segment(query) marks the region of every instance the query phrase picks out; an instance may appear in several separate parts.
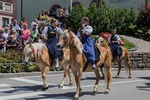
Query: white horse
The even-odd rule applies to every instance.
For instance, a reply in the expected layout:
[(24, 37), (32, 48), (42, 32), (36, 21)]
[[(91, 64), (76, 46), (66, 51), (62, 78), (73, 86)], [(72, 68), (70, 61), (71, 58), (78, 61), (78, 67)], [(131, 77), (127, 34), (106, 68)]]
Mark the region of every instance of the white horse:
[[(43, 43), (32, 43), (34, 44), (29, 44), (25, 46), (24, 50), (25, 60), (24, 62), (27, 64), (31, 61), (32, 58), (35, 58), (35, 60), (40, 69), (43, 81), (43, 90), (44, 90), (48, 89), (48, 85), (46, 79), (46, 75), (49, 70), (50, 66), (50, 58), (48, 52), (48, 50), (45, 44)], [(62, 65), (65, 69), (64, 73), (64, 77), (60, 85), (58, 86), (63, 87), (64, 83), (64, 80), (67, 74), (69, 75), (69, 77), (70, 83), (68, 84), (72, 85), (73, 82), (72, 81), (69, 70), (70, 53), (70, 52), (66, 47), (64, 50), (63, 48), (64, 55), (64, 59), (60, 61), (60, 65)]]

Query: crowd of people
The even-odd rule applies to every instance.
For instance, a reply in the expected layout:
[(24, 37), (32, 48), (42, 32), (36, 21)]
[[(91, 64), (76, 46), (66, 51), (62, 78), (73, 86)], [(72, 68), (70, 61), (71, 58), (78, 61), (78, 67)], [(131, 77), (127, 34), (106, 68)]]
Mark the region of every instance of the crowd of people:
[(15, 20), (10, 24), (6, 26), (2, 29), (0, 29), (0, 52), (4, 52), (9, 49), (18, 49), (22, 50), (28, 43), (42, 42), (46, 41), (43, 38), (42, 34), (44, 30), (44, 28), (50, 24), (53, 19), (56, 19), (58, 22), (58, 27), (63, 28), (64, 28), (65, 20), (65, 18), (68, 14), (68, 12), (66, 8), (62, 8), (60, 9), (59, 10), (59, 14), (57, 15), (51, 14), (49, 13), (51, 12), (42, 10), (38, 17), (33, 20), (31, 24), (31, 27), (28, 27), (29, 23), (27, 21), (25, 17), (19, 22), (16, 20)]

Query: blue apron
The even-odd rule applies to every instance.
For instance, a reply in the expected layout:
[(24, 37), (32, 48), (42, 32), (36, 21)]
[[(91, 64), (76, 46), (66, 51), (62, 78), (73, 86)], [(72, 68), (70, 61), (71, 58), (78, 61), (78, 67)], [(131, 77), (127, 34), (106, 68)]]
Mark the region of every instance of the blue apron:
[(90, 63), (95, 64), (95, 55), (94, 46), (94, 42), (92, 38), (90, 36), (86, 35), (84, 36), (83, 36), (81, 41), (83, 45), (83, 53), (85, 54), (87, 61), (92, 62)]
[(48, 39), (46, 43), (47, 49), (48, 47), (49, 54), (52, 59), (55, 59), (59, 57), (59, 53), (57, 48), (57, 44), (59, 41), (57, 37), (56, 36), (56, 28), (51, 28), (51, 30), (49, 26), (48, 29)]

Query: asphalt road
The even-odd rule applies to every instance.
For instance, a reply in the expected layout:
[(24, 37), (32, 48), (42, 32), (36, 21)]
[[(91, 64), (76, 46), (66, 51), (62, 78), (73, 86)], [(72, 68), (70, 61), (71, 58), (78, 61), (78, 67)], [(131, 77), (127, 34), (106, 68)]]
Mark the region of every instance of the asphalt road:
[[(93, 89), (93, 86), (95, 82), (95, 76), (93, 72), (87, 73), (83, 73), (82, 82), (81, 80), (82, 90), (82, 94), (79, 100), (150, 100), (150, 70), (134, 70), (136, 71), (132, 71), (132, 78), (130, 79), (127, 78), (127, 74), (123, 71), (122, 72), (121, 71), (120, 78), (113, 78), (112, 80), (110, 93), (108, 94), (104, 94), (105, 88), (105, 83), (103, 79), (100, 80), (99, 85), (99, 91), (97, 95), (93, 95), (92, 93)], [(45, 91), (41, 91), (42, 85), (42, 81), (41, 76), (20, 77), (14, 78), (10, 78), (0, 79), (0, 100), (71, 100), (75, 93), (76, 89), (76, 83), (72, 86), (68, 86), (68, 77), (66, 80), (64, 88), (60, 89), (58, 86), (62, 79), (63, 74), (56, 74), (52, 75), (47, 75), (47, 80), (49, 84), (49, 89)], [(114, 77), (117, 71), (113, 71), (112, 73)]]

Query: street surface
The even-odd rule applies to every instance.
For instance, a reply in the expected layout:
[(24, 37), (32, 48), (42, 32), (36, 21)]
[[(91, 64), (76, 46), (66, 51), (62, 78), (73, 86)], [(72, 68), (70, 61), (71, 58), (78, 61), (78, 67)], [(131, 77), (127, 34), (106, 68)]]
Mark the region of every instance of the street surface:
[[(93, 86), (95, 82), (95, 76), (93, 72), (85, 73), (83, 73), (81, 84), (82, 90), (82, 94), (79, 100), (150, 100), (150, 70), (136, 70), (132, 71), (132, 78), (130, 79), (127, 78), (127, 73), (123, 71), (121, 71), (120, 78), (114, 78), (117, 72), (113, 70), (112, 75), (113, 77), (109, 94), (104, 94), (105, 88), (105, 83), (103, 79), (100, 80), (99, 85), (99, 90), (98, 94), (94, 95), (92, 94), (93, 90)], [(61, 82), (63, 75), (61, 74), (55, 74), (53, 75), (47, 75), (47, 80), (49, 84), (49, 89), (45, 91), (41, 90), (43, 82), (42, 81), (41, 76), (20, 77), (12, 78), (0, 79), (0, 100), (71, 100), (75, 93), (76, 89), (76, 85), (75, 82), (73, 86), (68, 86), (68, 77), (67, 77), (64, 88), (58, 88), (58, 84)]]

